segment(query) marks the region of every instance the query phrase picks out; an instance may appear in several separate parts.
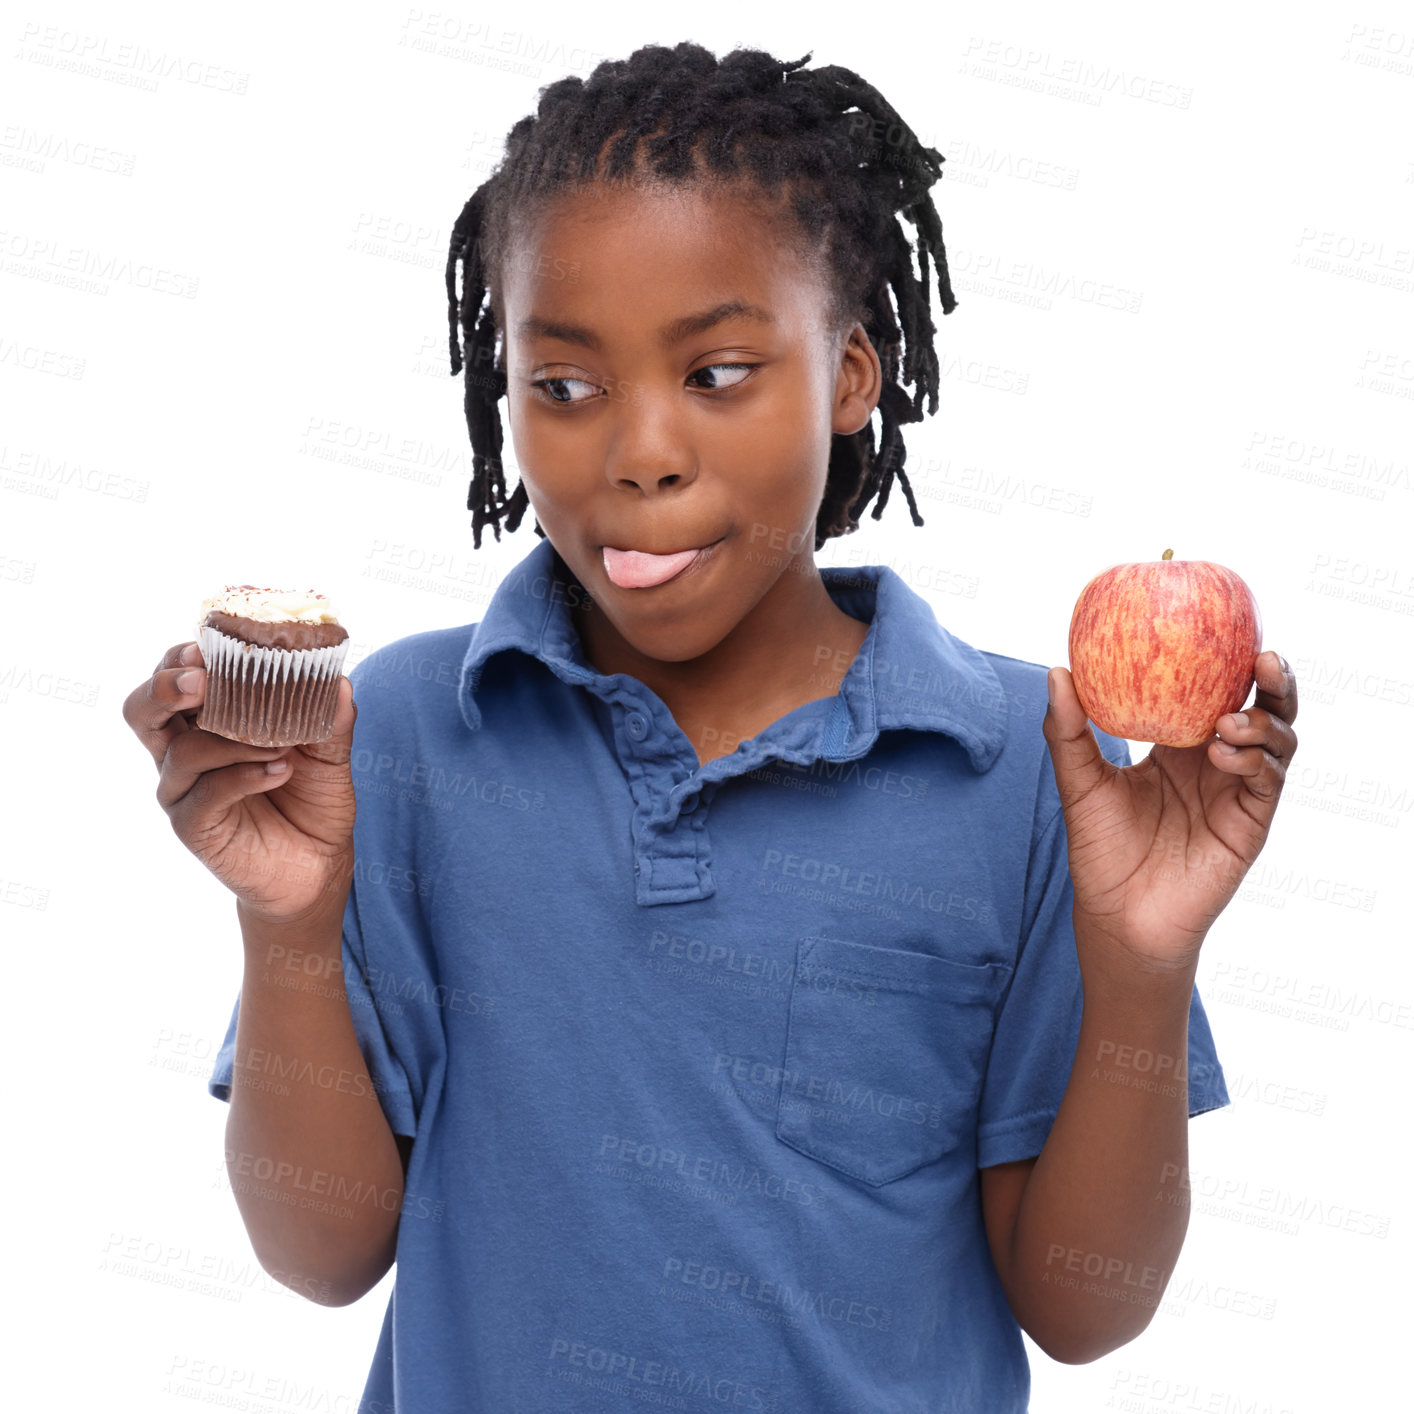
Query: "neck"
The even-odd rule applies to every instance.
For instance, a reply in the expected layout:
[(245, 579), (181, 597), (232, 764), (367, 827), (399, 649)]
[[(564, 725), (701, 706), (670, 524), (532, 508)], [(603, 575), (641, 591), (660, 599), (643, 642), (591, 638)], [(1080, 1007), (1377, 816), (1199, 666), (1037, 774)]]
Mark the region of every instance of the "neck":
[(644, 683), (664, 702), (703, 760), (735, 750), (736, 741), (748, 739), (799, 705), (837, 693), (840, 681), (867, 633), (868, 625), (837, 608), (810, 555), (791, 564), (774, 586), (716, 646), (694, 659), (669, 662), (649, 657), (628, 643), (603, 613), (586, 613), (579, 606), (570, 611), (587, 659), (601, 674), (625, 673)]

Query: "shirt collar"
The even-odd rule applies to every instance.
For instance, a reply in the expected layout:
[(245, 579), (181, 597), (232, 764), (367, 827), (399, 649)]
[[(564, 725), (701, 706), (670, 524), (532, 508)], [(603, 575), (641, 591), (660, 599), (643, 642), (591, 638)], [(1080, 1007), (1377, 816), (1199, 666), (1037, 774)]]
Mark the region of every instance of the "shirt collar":
[[(990, 769), (1005, 743), (1008, 721), (1006, 696), (992, 667), (977, 649), (950, 634), (939, 624), (929, 603), (888, 566), (822, 567), (819, 573), (839, 608), (870, 624), (869, 632), (841, 684), (835, 710), (824, 720), (818, 754), (831, 760), (853, 759), (866, 753), (882, 729), (903, 728), (939, 731), (959, 741), (978, 773)], [(458, 677), (458, 700), (464, 720), (474, 730), (482, 724), (476, 696), (485, 664), (493, 655), (516, 649), (543, 662), (558, 678), (574, 686), (610, 683), (587, 662), (569, 610), (587, 596), (547, 539), (542, 539), (502, 580), (473, 634)]]

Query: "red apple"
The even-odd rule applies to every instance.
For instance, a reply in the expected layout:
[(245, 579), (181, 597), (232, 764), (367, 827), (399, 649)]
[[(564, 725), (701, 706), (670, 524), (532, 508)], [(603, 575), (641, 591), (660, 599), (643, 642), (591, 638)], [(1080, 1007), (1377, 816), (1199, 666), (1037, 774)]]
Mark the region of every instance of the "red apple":
[(1069, 661), (1076, 692), (1091, 722), (1118, 737), (1178, 747), (1198, 745), (1212, 739), (1219, 717), (1241, 709), (1253, 684), (1255, 658), (1261, 650), (1261, 622), (1255, 599), (1245, 582), (1232, 570), (1210, 562), (1174, 560), (1169, 549), (1159, 561), (1114, 565), (1093, 578), (1078, 596), (1069, 631)]

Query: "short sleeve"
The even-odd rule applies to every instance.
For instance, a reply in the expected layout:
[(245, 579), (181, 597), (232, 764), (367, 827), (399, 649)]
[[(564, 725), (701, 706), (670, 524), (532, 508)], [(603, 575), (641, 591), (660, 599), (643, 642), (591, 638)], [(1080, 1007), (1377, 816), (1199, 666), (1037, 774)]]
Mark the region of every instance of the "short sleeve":
[[(1083, 995), (1072, 921), (1073, 891), (1068, 865), (1066, 830), (1051, 778), (1049, 796), (1055, 806), (1032, 849), (1025, 892), (1021, 946), (1010, 985), (1000, 1004), (980, 1104), (977, 1163), (980, 1168), (1039, 1155), (1060, 1107), (1071, 1072), (1079, 1040)], [(1187, 1079), (1190, 1117), (1230, 1103), (1208, 1021), (1195, 986), (1189, 1014)], [(1105, 756), (1120, 766), (1130, 764), (1125, 741), (1096, 732)]]
[[(416, 1110), (407, 1073), (395, 1054), (386, 1025), (369, 984), (370, 977), (359, 919), (359, 889), (356, 881), (351, 888), (345, 912), (342, 939), (343, 979), (357, 1041), (371, 1080), (393, 1133), (416, 1136)], [(210, 1095), (229, 1102), (239, 1007), (239, 994), (233, 1007), (226, 1034), (207, 1082)]]

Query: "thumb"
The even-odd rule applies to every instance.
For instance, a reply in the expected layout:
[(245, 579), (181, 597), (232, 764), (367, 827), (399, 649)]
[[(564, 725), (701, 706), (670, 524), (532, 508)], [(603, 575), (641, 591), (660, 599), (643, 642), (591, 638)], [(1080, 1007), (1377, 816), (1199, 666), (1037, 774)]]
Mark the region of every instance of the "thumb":
[(341, 675), (338, 687), (337, 707), (331, 736), (323, 741), (303, 744), (296, 749), (310, 759), (326, 764), (346, 767), (351, 756), (354, 725), (357, 709), (353, 699), (352, 686), (348, 677)]
[(1076, 692), (1071, 674), (1067, 668), (1053, 667), (1048, 674), (1049, 705), (1043, 719), (1042, 730), (1050, 751), (1062, 806), (1067, 807), (1092, 791), (1119, 769), (1104, 757)]

